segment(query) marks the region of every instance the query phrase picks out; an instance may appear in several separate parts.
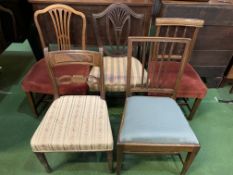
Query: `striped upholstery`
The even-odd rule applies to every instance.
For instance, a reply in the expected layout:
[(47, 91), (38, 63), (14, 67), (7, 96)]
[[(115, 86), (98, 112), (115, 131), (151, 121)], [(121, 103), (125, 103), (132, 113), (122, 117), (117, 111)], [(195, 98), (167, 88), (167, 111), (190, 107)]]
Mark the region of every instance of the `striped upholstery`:
[[(107, 56), (103, 58), (104, 62), (104, 69), (105, 87), (107, 91), (112, 92), (124, 92), (125, 90), (126, 83), (127, 79), (127, 57), (111, 57)], [(142, 64), (136, 58), (132, 57), (132, 65), (131, 80), (131, 84), (134, 85), (140, 84), (141, 80), (142, 72)], [(90, 73), (90, 75), (95, 77), (99, 77), (99, 68), (97, 67), (93, 67)], [(93, 85), (93, 82), (97, 80), (90, 78), (89, 77), (89, 82), (90, 90), (94, 90), (95, 92), (99, 88), (95, 85)], [(147, 73), (144, 69), (144, 77), (147, 77)], [(146, 78), (144, 78), (144, 82), (146, 82)]]
[(97, 151), (109, 151), (113, 150), (113, 139), (111, 129), (106, 102), (98, 96), (80, 96), (63, 96), (54, 101), (48, 110), (39, 126), (33, 136), (31, 140), (31, 147), (34, 152), (64, 152)]

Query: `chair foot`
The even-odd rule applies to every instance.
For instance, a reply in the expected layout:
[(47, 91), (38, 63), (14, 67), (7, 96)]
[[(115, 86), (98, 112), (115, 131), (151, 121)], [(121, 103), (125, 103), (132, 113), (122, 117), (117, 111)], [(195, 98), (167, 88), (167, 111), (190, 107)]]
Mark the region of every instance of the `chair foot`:
[(202, 99), (196, 98), (190, 112), (189, 117), (188, 115), (188, 120), (192, 120), (194, 115), (195, 115), (196, 112), (198, 107), (199, 107), (200, 103), (201, 103)]
[(48, 163), (44, 153), (41, 153), (35, 152), (36, 155), (39, 160), (44, 167), (47, 173), (53, 172), (52, 171), (52, 170)]
[(113, 153), (114, 152), (111, 151), (107, 152), (107, 154), (108, 166), (110, 173), (113, 173)]
[(232, 93), (233, 91), (233, 84), (229, 92)]
[(198, 152), (200, 148), (201, 147), (197, 147), (195, 148), (194, 148), (192, 152), (188, 152), (186, 159), (184, 163), (183, 168), (180, 175), (185, 175), (192, 163)]
[(26, 92), (26, 95), (28, 99), (29, 103), (29, 105), (30, 105), (32, 110), (36, 117), (38, 117), (38, 112), (36, 108), (35, 101), (33, 97), (31, 92)]
[(117, 175), (120, 175), (121, 167), (122, 162), (123, 154), (122, 148), (118, 146), (117, 149), (117, 162), (116, 171)]

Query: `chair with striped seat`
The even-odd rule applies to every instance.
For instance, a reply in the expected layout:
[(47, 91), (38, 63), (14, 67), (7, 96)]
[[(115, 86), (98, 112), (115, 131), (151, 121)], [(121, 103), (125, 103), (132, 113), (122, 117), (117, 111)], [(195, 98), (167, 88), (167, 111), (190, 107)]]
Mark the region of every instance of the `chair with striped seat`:
[[(68, 51), (60, 51), (48, 52), (46, 59), (48, 66), (49, 73), (53, 87), (55, 99), (49, 108), (40, 124), (36, 130), (31, 140), (31, 144), (32, 150), (37, 156), (48, 172), (52, 171), (43, 153), (52, 152), (107, 152), (108, 161), (110, 170), (112, 170), (112, 161), (113, 139), (109, 118), (107, 106), (104, 97), (102, 62), (101, 54), (97, 52), (76, 50), (70, 50)], [(81, 65), (98, 66), (101, 72), (100, 77), (96, 82), (99, 86), (101, 96), (95, 95), (70, 95), (60, 96), (60, 85), (67, 85), (81, 83), (88, 81), (88, 75), (86, 76), (75, 74), (74, 75), (70, 74), (61, 76), (57, 76), (58, 73), (57, 68), (73, 65)]]
[[(150, 71), (153, 76), (147, 77), (146, 84), (142, 82), (136, 86), (132, 86), (130, 78), (127, 79), (127, 96), (118, 137), (117, 146), (117, 174), (120, 175), (122, 160), (124, 154), (166, 154), (178, 155), (183, 165), (181, 175), (184, 175), (187, 171), (199, 150), (200, 149), (200, 145), (196, 136), (185, 117), (175, 99), (178, 91), (185, 66), (187, 63), (191, 39), (179, 38), (157, 37), (129, 37), (128, 46), (128, 55), (129, 63), (132, 61), (132, 48), (139, 44), (149, 46), (147, 47), (143, 47), (143, 53), (149, 52), (149, 55), (143, 54), (142, 61), (142, 65), (147, 70), (152, 68), (149, 65), (152, 61), (156, 63), (157, 67), (153, 67)], [(161, 86), (164, 80), (163, 77), (169, 70), (165, 63), (171, 63), (178, 64), (179, 68), (172, 86)], [(129, 78), (131, 73), (131, 64), (128, 65), (127, 73)], [(157, 86), (150, 86), (151, 82), (157, 80)], [(184, 161), (181, 153), (188, 153)], [(156, 96), (146, 96), (152, 92), (156, 94)], [(175, 48), (180, 48), (179, 52), (175, 52)]]
[[(103, 59), (104, 61), (104, 71), (105, 85), (106, 91), (111, 92), (124, 92), (126, 85), (126, 80), (127, 72), (126, 74), (127, 66), (127, 42), (128, 36), (142, 36), (146, 33), (143, 31), (144, 19), (144, 14), (138, 14), (131, 10), (127, 5), (123, 4), (113, 4), (108, 7), (102, 12), (97, 14), (93, 14), (93, 18), (94, 28), (96, 38), (99, 49), (104, 55)], [(137, 77), (141, 70), (141, 63), (134, 56), (132, 63), (132, 75), (133, 83), (137, 84), (141, 80)], [(90, 75), (96, 76), (100, 75), (98, 69), (93, 68)], [(92, 87), (89, 89), (95, 90), (97, 87)], [(136, 49), (134, 55), (138, 55)], [(136, 26), (139, 28), (132, 28), (132, 26)]]

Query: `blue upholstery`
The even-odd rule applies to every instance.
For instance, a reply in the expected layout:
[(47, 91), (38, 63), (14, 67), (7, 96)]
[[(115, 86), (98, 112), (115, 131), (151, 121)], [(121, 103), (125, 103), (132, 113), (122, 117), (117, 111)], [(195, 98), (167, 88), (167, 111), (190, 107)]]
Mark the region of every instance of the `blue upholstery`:
[(130, 142), (135, 143), (143, 143), (166, 144), (199, 144), (197, 139), (190, 126), (177, 103), (173, 99), (166, 97), (156, 97), (138, 96), (135, 96), (127, 98), (126, 103), (124, 115), (124, 123), (120, 135), (120, 143)]

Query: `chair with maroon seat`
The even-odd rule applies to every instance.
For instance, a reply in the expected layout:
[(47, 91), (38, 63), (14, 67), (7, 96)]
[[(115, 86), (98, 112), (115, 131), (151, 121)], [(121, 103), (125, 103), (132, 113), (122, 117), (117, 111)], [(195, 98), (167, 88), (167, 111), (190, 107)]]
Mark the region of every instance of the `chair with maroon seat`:
[[(193, 117), (199, 105), (200, 105), (201, 101), (205, 96), (207, 92), (207, 88), (205, 84), (203, 82), (198, 74), (192, 66), (191, 64), (187, 64), (185, 68), (183, 76), (177, 94), (176, 98), (183, 98), (190, 112), (189, 116), (188, 114), (188, 118), (190, 121)], [(196, 19), (174, 18), (157, 18), (156, 21), (156, 36), (177, 37), (187, 38), (191, 38), (192, 39), (191, 44), (189, 55), (189, 60), (200, 28), (203, 27), (204, 21), (202, 20)], [(166, 65), (169, 67), (170, 73), (162, 77), (168, 81), (163, 81), (167, 83), (169, 83), (165, 85), (171, 85), (175, 82), (174, 77), (176, 77), (176, 75), (172, 73), (177, 72), (178, 67), (180, 66), (168, 63), (171, 65)], [(188, 99), (191, 98), (195, 99), (193, 104), (191, 108), (186, 101), (186, 99)], [(155, 66), (152, 64), (150, 64), (151, 67)], [(151, 76), (150, 74), (149, 72), (149, 76)]]
[[(82, 45), (82, 49), (85, 49), (86, 21), (85, 15), (81, 12), (77, 11), (70, 7), (65, 5), (60, 4), (56, 4), (47, 7), (34, 13), (34, 19), (39, 35), (41, 43), (43, 49), (47, 48), (52, 43), (56, 43), (57, 50), (67, 50), (71, 49), (71, 38), (70, 34), (71, 24), (73, 24), (74, 20), (81, 18), (82, 22), (81, 40)], [(33, 94), (53, 94), (53, 89), (52, 85), (47, 69), (46, 63), (44, 58), (34, 64), (25, 76), (22, 83), (22, 88), (26, 93), (33, 111), (38, 116), (36, 100), (33, 96)], [(60, 90), (62, 94), (85, 94), (88, 89), (88, 85), (85, 83), (78, 84), (66, 86), (67, 85), (62, 86)], [(75, 74), (85, 76), (89, 75), (89, 66), (85, 65), (70, 65), (70, 67), (64, 69), (60, 68), (58, 74), (72, 74), (75, 70)], [(53, 41), (48, 41), (48, 38), (44, 39), (43, 33), (47, 32), (48, 28), (53, 28), (55, 33), (51, 33), (51, 37)], [(41, 18), (46, 18), (46, 24), (40, 21)], [(70, 21), (72, 17), (73, 21)], [(49, 18), (51, 20), (49, 23)]]

